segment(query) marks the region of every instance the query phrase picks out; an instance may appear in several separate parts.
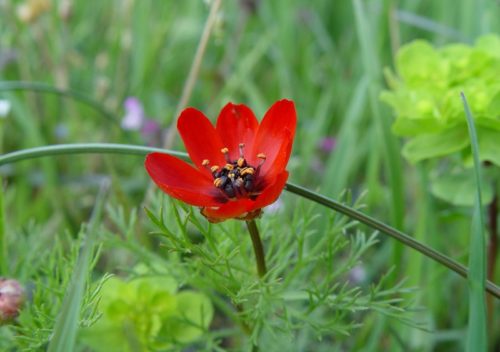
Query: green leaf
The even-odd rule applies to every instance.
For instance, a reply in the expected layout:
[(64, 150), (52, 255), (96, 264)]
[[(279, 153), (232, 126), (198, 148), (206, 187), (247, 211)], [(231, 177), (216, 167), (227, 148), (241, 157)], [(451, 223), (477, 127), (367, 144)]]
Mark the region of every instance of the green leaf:
[[(396, 67), (400, 77), (394, 77), (388, 69), (386, 75), (391, 90), (382, 93), (380, 99), (390, 105), (397, 116), (391, 131), (397, 135), (416, 137), (404, 147), (403, 154), (412, 162), (438, 156), (442, 156), (461, 150), (466, 139), (453, 141), (446, 139), (454, 125), (463, 125), (463, 106), (456, 97), (463, 91), (467, 94), (470, 108), (474, 111), (477, 125), (489, 131), (500, 131), (500, 84), (498, 80), (500, 73), (500, 38), (497, 34), (480, 37), (474, 46), (462, 44), (451, 44), (437, 49), (426, 41), (418, 40), (401, 47), (396, 57)], [(479, 130), (479, 144), (488, 144), (481, 151), (480, 160), (489, 160), (498, 165), (499, 154), (496, 146), (488, 141), (484, 142)], [(465, 158), (466, 165), (469, 159)]]
[(478, 127), (477, 130), (479, 141), (479, 155), (481, 161), (489, 161), (496, 165), (496, 166), (500, 166), (500, 131), (496, 131), (488, 129), (482, 127)]
[[(82, 340), (97, 351), (109, 351), (118, 343), (120, 349), (125, 351), (134, 350), (149, 350), (153, 346), (158, 349), (165, 349), (174, 341), (188, 343), (194, 340), (204, 332), (213, 318), (213, 308), (210, 300), (204, 294), (191, 291), (184, 291), (177, 294), (178, 284), (175, 279), (167, 275), (154, 274), (133, 279), (128, 282), (116, 277), (106, 281), (101, 291), (102, 299), (99, 308), (102, 314), (101, 318), (90, 328), (83, 329), (81, 336)], [(133, 271), (148, 275), (145, 266), (138, 265)]]
[(406, 84), (411, 87), (426, 87), (430, 90), (446, 89), (448, 79), (447, 79), (449, 67), (441, 58), (438, 52), (426, 41), (417, 40), (401, 48), (396, 57), (396, 65), (398, 72)]
[(191, 291), (184, 291), (178, 294), (178, 307), (176, 316), (171, 318), (164, 322), (162, 332), (159, 334), (170, 336), (180, 343), (187, 343), (193, 341), (203, 333), (208, 327), (213, 317), (213, 308), (210, 300), (205, 295)]
[(500, 59), (500, 37), (497, 35), (489, 34), (491, 35), (485, 35), (477, 39), (476, 44), (476, 48), (489, 54), (492, 56)]
[[(450, 174), (440, 174), (433, 178), (431, 189), (433, 195), (452, 204), (459, 206), (473, 206), (476, 200), (476, 183), (473, 170), (467, 169)], [(483, 204), (488, 204), (493, 198), (493, 190), (491, 184), (486, 182), (483, 182), (482, 196)]]
[(456, 126), (441, 133), (421, 135), (414, 138), (407, 142), (402, 151), (403, 156), (413, 163), (426, 159), (447, 155), (460, 150), (464, 148), (468, 145), (467, 132), (465, 125), (461, 124)]

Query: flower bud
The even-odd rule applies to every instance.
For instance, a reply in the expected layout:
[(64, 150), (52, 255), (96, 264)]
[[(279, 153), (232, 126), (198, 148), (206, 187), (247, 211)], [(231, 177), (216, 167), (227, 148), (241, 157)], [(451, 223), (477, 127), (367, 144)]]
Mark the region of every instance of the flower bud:
[(17, 281), (12, 279), (0, 278), (0, 325), (5, 323), (18, 316), (20, 310), (24, 302), (25, 296), (25, 292), (22, 286)]

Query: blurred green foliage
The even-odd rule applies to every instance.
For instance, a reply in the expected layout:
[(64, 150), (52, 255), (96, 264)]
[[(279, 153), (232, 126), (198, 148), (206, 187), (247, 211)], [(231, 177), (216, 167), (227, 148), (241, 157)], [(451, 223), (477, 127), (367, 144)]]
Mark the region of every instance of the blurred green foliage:
[(118, 351), (159, 350), (171, 347), (176, 343), (186, 344), (196, 339), (208, 328), (213, 316), (213, 309), (210, 301), (204, 294), (189, 290), (178, 291), (178, 284), (175, 279), (165, 274), (148, 275), (144, 273), (140, 276), (132, 279), (127, 282), (117, 277), (110, 278), (103, 285), (101, 291), (101, 297), (98, 307), (101, 316), (97, 323), (88, 328), (82, 330), (80, 336), (82, 340), (96, 351)]
[(404, 46), (399, 51), (396, 57), (397, 77), (388, 69), (386, 75), (391, 91), (382, 92), (381, 99), (393, 107), (396, 114), (396, 120), (393, 126), (394, 133), (410, 138), (403, 149), (403, 155), (412, 162), (448, 155), (455, 152), (462, 152), (464, 161), (470, 165), (471, 161), (470, 144), (467, 133), (467, 127), (462, 104), (458, 98), (461, 91), (468, 95), (478, 130), (480, 159), (500, 166), (500, 86), (500, 36), (489, 35), (478, 38), (474, 46), (462, 44), (451, 44), (437, 49), (426, 41), (418, 40)]

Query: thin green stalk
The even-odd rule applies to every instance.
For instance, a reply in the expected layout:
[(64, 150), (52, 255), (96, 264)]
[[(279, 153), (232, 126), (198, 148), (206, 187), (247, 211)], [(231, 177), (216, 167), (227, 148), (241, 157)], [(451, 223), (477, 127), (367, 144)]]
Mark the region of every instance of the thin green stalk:
[[(397, 240), (441, 264), (465, 278), (468, 274), (467, 268), (452, 259), (437, 251), (415, 240), (411, 237), (392, 227), (350, 207), (324, 196), (297, 185), (287, 183), (285, 189), (290, 192), (306, 198), (331, 209), (339, 212)], [(156, 148), (121, 144), (88, 143), (86, 144), (65, 144), (40, 147), (22, 150), (6, 154), (0, 156), (0, 166), (14, 162), (53, 155), (98, 153), (109, 154), (122, 154), (143, 156), (151, 152), (161, 152), (170, 154), (181, 158), (187, 160), (188, 158), (187, 154), (179, 152)], [(489, 281), (486, 281), (486, 291), (500, 299), (500, 287)]]
[(185, 153), (151, 147), (109, 143), (77, 143), (75, 144), (66, 144), (52, 145), (21, 150), (6, 154), (0, 155), (0, 166), (3, 165), (23, 160), (56, 155), (81, 154), (90, 154), (94, 153), (99, 154), (120, 154), (144, 156), (152, 152), (160, 152), (167, 153), (171, 155), (187, 159), (187, 155)]
[(263, 278), (267, 272), (266, 266), (265, 259), (264, 251), (259, 232), (255, 220), (245, 221), (251, 238), (256, 260), (257, 270), (260, 278)]
[(0, 91), (32, 91), (55, 94), (58, 95), (71, 98), (87, 105), (99, 113), (104, 117), (112, 122), (117, 123), (119, 119), (116, 116), (94, 100), (86, 95), (77, 91), (69, 89), (59, 89), (47, 84), (39, 82), (10, 81), (9, 81), (0, 81)]

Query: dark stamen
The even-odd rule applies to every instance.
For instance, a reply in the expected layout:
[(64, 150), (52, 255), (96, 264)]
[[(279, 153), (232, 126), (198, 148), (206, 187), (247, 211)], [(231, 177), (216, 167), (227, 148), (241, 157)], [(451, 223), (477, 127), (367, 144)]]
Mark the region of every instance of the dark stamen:
[(236, 160), (231, 160), (229, 154), (229, 150), (226, 146), (220, 150), (225, 155), (226, 164), (222, 168), (216, 165), (210, 167), (209, 160), (206, 159), (202, 161), (202, 165), (210, 170), (214, 179), (213, 183), (227, 198), (231, 199), (247, 197), (254, 199), (256, 198), (255, 180), (258, 176), (259, 171), (266, 159), (266, 155), (262, 153), (257, 154), (257, 158), (261, 160), (259, 164), (256, 168), (248, 164), (244, 156), (244, 143), (239, 143), (239, 158)]

